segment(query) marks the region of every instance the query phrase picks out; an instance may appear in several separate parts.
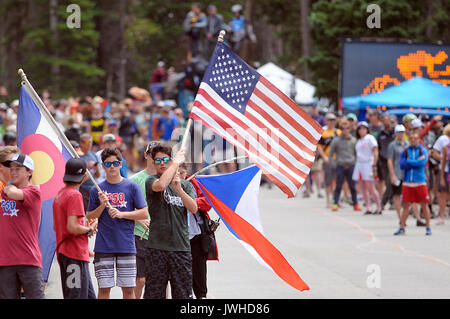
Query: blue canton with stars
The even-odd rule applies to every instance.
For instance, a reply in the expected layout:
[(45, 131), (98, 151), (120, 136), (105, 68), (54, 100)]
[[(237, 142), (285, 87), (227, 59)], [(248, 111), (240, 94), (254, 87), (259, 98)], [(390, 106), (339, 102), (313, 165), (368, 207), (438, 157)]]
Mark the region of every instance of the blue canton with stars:
[(259, 79), (260, 75), (237, 56), (226, 44), (218, 42), (216, 46), (203, 79), (219, 96), (235, 109), (243, 114), (248, 102)]

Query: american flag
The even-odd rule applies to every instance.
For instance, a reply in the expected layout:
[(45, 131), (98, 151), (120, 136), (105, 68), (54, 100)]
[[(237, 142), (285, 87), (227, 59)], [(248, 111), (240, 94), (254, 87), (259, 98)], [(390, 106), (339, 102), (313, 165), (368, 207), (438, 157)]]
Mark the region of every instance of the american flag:
[(314, 161), (316, 148), (323, 131), (320, 125), (314, 120), (294, 102), (267, 80), (243, 61), (224, 43), (218, 42), (212, 56), (195, 99), (190, 118), (201, 122), (246, 154), (251, 161), (261, 168), (268, 178), (290, 197), (294, 196), (307, 177)]

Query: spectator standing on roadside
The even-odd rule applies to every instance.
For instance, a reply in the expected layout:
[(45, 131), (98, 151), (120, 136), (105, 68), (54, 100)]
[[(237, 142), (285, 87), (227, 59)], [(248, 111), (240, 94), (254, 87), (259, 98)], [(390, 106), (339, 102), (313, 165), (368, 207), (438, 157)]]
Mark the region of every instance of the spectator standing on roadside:
[(392, 192), (391, 181), (389, 176), (389, 172), (387, 164), (387, 154), (390, 143), (394, 140), (395, 136), (394, 129), (391, 124), (391, 120), (390, 115), (386, 114), (382, 114), (381, 118), (383, 125), (383, 130), (379, 134), (377, 138), (377, 142), (379, 149), (379, 157), (377, 163), (378, 182), (377, 189), (380, 195), (382, 194), (381, 205), (382, 209), (391, 200), (392, 196)]
[(347, 115), (347, 119), (349, 123), (350, 127), (350, 133), (353, 137), (354, 136), (356, 135), (357, 117), (354, 113), (353, 113), (348, 113)]
[[(358, 124), (356, 134), (357, 142), (355, 148), (357, 157), (355, 167), (353, 174), (353, 180), (360, 182), (361, 191), (366, 205), (366, 210), (365, 215), (372, 214), (382, 214), (380, 195), (376, 189), (374, 176), (376, 173), (376, 165), (378, 158), (378, 146), (375, 138), (371, 135), (368, 123), (363, 121)], [(376, 212), (372, 212), (370, 206), (371, 202), (371, 198), (375, 201), (377, 208)]]
[(0, 224), (0, 299), (19, 299), (21, 287), (27, 299), (44, 299), (44, 293), (42, 271), (42, 257), (38, 237), (42, 203), (40, 188), (31, 184), (31, 179), (34, 169), (34, 163), (30, 156), (22, 154), (15, 154), (11, 159), (1, 164), (10, 168), (11, 184), (5, 187), (1, 193)]
[(144, 299), (164, 299), (166, 295), (166, 286), (170, 279), (172, 298), (177, 299), (192, 299), (192, 260), (187, 217), (187, 212), (197, 213), (197, 207), (195, 190), (191, 183), (180, 179), (178, 169), (185, 159), (185, 149), (179, 150), (172, 159), (172, 148), (160, 145), (153, 147), (151, 153), (155, 165), (156, 175), (149, 177), (146, 182), (146, 196), (151, 222), (149, 228), (150, 235), (147, 243), (146, 270), (146, 281)]
[(318, 147), (317, 150), (323, 161), (323, 166), (325, 186), (327, 208), (331, 208), (331, 201), (333, 182), (335, 179), (335, 163), (329, 161), (328, 155), (330, 146), (332, 142), (335, 137), (340, 135), (341, 131), (336, 128), (336, 117), (334, 113), (328, 113), (325, 118), (327, 125), (322, 134), (322, 136), (318, 143)]
[(351, 192), (353, 208), (356, 212), (362, 210), (358, 204), (357, 195), (355, 184), (352, 178), (356, 158), (355, 149), (356, 139), (350, 135), (350, 124), (346, 119), (340, 122), (341, 135), (334, 138), (330, 146), (329, 157), (329, 162), (333, 161), (333, 158), (336, 153), (336, 185), (334, 193), (334, 198), (333, 211), (337, 211), (339, 207), (339, 200), (342, 187), (346, 180), (348, 184)]
[(371, 136), (372, 134), (377, 140), (379, 133), (383, 130), (384, 126), (382, 122), (381, 121), (381, 114), (378, 110), (374, 109), (372, 109), (368, 111), (369, 128)]
[(437, 225), (443, 225), (446, 213), (447, 202), (449, 190), (448, 182), (447, 178), (448, 174), (448, 167), (446, 167), (446, 157), (448, 148), (450, 141), (450, 124), (447, 124), (444, 129), (443, 133), (436, 141), (433, 147), (433, 158), (439, 163), (437, 166), (438, 172), (436, 177), (438, 185), (437, 186), (437, 193), (439, 208), (439, 215), (440, 219), (437, 223)]
[(400, 124), (395, 126), (395, 139), (389, 144), (386, 156), (387, 160), (387, 164), (389, 171), (389, 179), (391, 186), (395, 208), (400, 222), (401, 214), (401, 205), (400, 198), (402, 190), (402, 183), (404, 175), (404, 171), (400, 167), (400, 160), (402, 152), (409, 146), (408, 140), (407, 142), (404, 137), (405, 133), (405, 127)]
[[(189, 212), (190, 240), (192, 259), (192, 269), (193, 289), (196, 299), (206, 299), (207, 295), (207, 260), (218, 260), (217, 247), (214, 234), (210, 234), (210, 229), (208, 225), (209, 217), (208, 212), (212, 207), (198, 184), (197, 180), (194, 178), (190, 180), (197, 194), (196, 200), (198, 209), (196, 215)], [(186, 167), (183, 163), (179, 168), (180, 176), (181, 179), (186, 179), (188, 176)], [(191, 233), (191, 223), (195, 223), (198, 227), (195, 235)]]
[(400, 228), (393, 235), (401, 235), (405, 234), (406, 221), (409, 215), (409, 208), (412, 203), (419, 203), (424, 213), (426, 224), (426, 235), (431, 235), (430, 222), (430, 212), (428, 207), (429, 197), (426, 183), (425, 166), (428, 160), (428, 150), (419, 143), (420, 140), (418, 134), (412, 133), (409, 137), (410, 146), (403, 151), (400, 160), (400, 166), (404, 171), (404, 180), (402, 186), (402, 197), (403, 209), (400, 224)]
[(15, 146), (1, 146), (0, 149), (0, 192), (5, 188), (7, 184), (11, 179), (10, 173), (10, 169), (2, 164), (5, 162), (9, 160), (16, 154), (20, 153), (19, 147)]
[[(93, 220), (89, 225), (86, 220), (83, 201), (83, 197), (77, 189), (86, 178), (86, 162), (82, 159), (72, 158), (66, 163), (65, 172), (63, 179), (65, 186), (58, 193), (53, 203), (53, 212), (54, 228), (56, 236), (56, 255), (60, 268), (61, 282), (64, 299), (96, 299), (95, 291), (93, 287), (89, 270), (89, 247), (88, 237), (93, 236), (97, 228), (97, 220)], [(73, 276), (77, 276), (73, 282)]]
[[(86, 165), (91, 174), (95, 178), (100, 178), (100, 164), (96, 155), (92, 150), (92, 145), (93, 141), (91, 135), (87, 133), (83, 133), (80, 138), (80, 147), (83, 154), (79, 157), (86, 161)], [(89, 203), (90, 192), (93, 187), (95, 187), (91, 179), (89, 178), (81, 184), (79, 190), (82, 195), (83, 199), (84, 207), (84, 211), (87, 212), (88, 203)]]
[[(95, 275), (98, 282), (98, 299), (109, 299), (111, 288), (116, 285), (121, 287), (124, 299), (135, 299), (136, 273), (136, 251), (134, 231), (136, 221), (148, 218), (147, 205), (139, 187), (136, 183), (122, 177), (119, 170), (122, 165), (122, 155), (116, 148), (106, 148), (101, 155), (102, 164), (106, 172), (106, 180), (99, 184), (100, 192), (94, 187), (91, 191), (87, 215), (88, 219), (98, 219), (98, 230), (94, 250), (95, 254), (94, 261)], [(116, 269), (117, 281), (114, 280), (114, 266)]]
[[(136, 299), (140, 299), (144, 290), (146, 277), (145, 272), (145, 258), (147, 241), (149, 236), (148, 230), (150, 223), (150, 216), (148, 213), (148, 219), (136, 220), (134, 233), (135, 235), (136, 252), (137, 250), (136, 259), (137, 273), (135, 293)], [(145, 199), (146, 190), (145, 187), (146, 180), (151, 176), (155, 175), (156, 173), (153, 160), (151, 157), (151, 149), (159, 144), (156, 142), (150, 142), (147, 146), (144, 155), (146, 163), (146, 167), (142, 170), (131, 177), (130, 180), (138, 184)]]

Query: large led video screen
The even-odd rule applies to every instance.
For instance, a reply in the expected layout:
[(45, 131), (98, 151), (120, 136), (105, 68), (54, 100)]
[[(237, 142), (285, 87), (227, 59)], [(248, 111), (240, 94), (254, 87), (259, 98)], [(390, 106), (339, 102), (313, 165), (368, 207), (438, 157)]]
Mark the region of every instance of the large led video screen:
[(364, 95), (381, 91), (391, 86), (396, 85), (415, 76), (420, 76), (446, 85), (450, 85), (450, 45), (394, 43), (349, 41), (348, 40), (343, 43), (342, 54), (342, 66), (340, 84), (340, 97), (346, 97), (360, 95)]

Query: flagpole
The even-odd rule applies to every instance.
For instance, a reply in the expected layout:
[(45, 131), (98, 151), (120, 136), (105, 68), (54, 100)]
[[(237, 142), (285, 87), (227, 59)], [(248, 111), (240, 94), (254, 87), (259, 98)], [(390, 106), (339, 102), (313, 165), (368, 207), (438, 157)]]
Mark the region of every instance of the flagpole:
[[(47, 108), (44, 103), (31, 84), (28, 80), (26, 75), (23, 69), (19, 69), (18, 74), (22, 80), (22, 84), (26, 87), (28, 92), (30, 93), (33, 100), (34, 101), (57, 135), (73, 157), (76, 158), (80, 158), (79, 156), (68, 139), (58, 126), (55, 120)], [(99, 192), (102, 191), (96, 181), (92, 175), (89, 170), (85, 170), (87, 174)], [(111, 203), (107, 202), (109, 208), (112, 208)]]
[(236, 160), (244, 159), (248, 157), (245, 155), (243, 156), (241, 156), (235, 157), (221, 161), (213, 163), (199, 170), (186, 179), (189, 181), (201, 173), (209, 169), (218, 165)]

